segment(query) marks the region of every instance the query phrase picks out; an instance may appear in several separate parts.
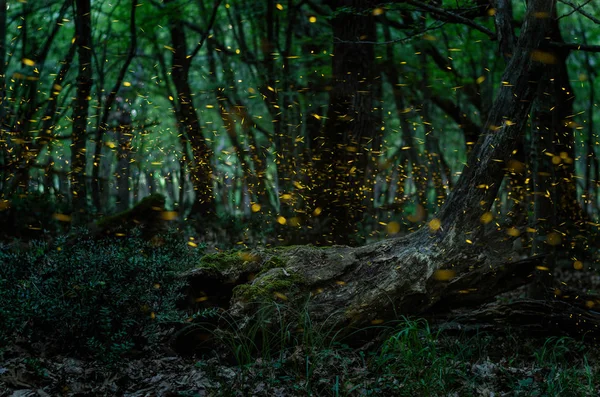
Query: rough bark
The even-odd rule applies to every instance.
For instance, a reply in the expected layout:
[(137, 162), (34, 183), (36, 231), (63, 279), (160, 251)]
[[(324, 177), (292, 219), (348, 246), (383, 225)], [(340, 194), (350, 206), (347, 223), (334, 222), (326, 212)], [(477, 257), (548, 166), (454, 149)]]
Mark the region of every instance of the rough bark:
[(451, 241), (464, 242), (466, 238), (473, 240), (473, 236), (482, 230), (480, 220), (481, 216), (488, 211), (497, 194), (514, 149), (526, 124), (544, 65), (536, 55), (545, 44), (550, 25), (550, 18), (555, 2), (554, 0), (535, 0), (528, 3), (528, 11), (513, 55), (508, 64), (502, 77), (502, 85), (492, 107), (489, 118), (479, 139), (472, 152), (455, 188), (438, 215), (441, 220), (443, 238)]

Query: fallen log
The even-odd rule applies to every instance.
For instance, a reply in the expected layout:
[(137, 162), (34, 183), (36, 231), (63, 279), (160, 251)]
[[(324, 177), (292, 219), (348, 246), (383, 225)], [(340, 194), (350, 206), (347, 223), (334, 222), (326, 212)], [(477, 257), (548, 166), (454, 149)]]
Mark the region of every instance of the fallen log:
[[(439, 244), (436, 235), (424, 230), (403, 238), (390, 240), (357, 248), (338, 246), (323, 248), (304, 246), (257, 250), (249, 252), (229, 252), (205, 256), (198, 267), (181, 276), (187, 280), (187, 307), (193, 312), (209, 307), (218, 307), (228, 313), (227, 325), (236, 324), (237, 332), (243, 332), (258, 309), (270, 303), (278, 303), (277, 315), (287, 323), (298, 323), (300, 314), (309, 313), (313, 326), (335, 330), (340, 335), (347, 335), (359, 329), (397, 319), (399, 315), (421, 315), (489, 302), (497, 295), (528, 283), (531, 273), (543, 258), (535, 257), (522, 259), (512, 250), (511, 240), (497, 235), (492, 238), (504, 239), (504, 244), (477, 244), (470, 248), (462, 246), (454, 248)], [(176, 341), (175, 345), (189, 347), (189, 342)]]

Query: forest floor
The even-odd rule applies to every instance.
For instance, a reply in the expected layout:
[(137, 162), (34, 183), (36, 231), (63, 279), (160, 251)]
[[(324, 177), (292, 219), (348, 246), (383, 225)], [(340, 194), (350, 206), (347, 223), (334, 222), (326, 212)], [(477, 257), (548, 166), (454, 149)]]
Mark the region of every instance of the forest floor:
[[(272, 353), (267, 357), (257, 357), (245, 365), (234, 365), (226, 355), (214, 352), (203, 357), (180, 357), (167, 348), (156, 346), (137, 351), (111, 363), (59, 355), (45, 356), (43, 352), (49, 346), (22, 346), (17, 343), (3, 348), (3, 358), (0, 362), (0, 396), (26, 397), (33, 396), (274, 396), (378, 396), (600, 396), (600, 347), (566, 337), (534, 338), (509, 329), (504, 332), (451, 335), (435, 332), (423, 321), (409, 320), (367, 346), (358, 349), (334, 342), (325, 347), (296, 346)], [(597, 288), (599, 284), (597, 274), (579, 273), (575, 284)], [(525, 290), (518, 290), (497, 298), (503, 301), (517, 297)]]
[(340, 347), (316, 353), (315, 357), (305, 361), (302, 353), (295, 352), (279, 359), (267, 360), (257, 359), (255, 363), (242, 367), (223, 364), (218, 358), (202, 359), (187, 359), (159, 352), (146, 352), (140, 358), (127, 358), (109, 367), (104, 364), (62, 356), (44, 357), (32, 356), (14, 346), (5, 353), (7, 357), (0, 368), (0, 395), (5, 396), (221, 396), (367, 396), (597, 396), (600, 384), (597, 364), (598, 350), (567, 339), (537, 340), (511, 334), (501, 335), (479, 335), (466, 340), (442, 337), (431, 340), (419, 347), (426, 350), (381, 357), (381, 353), (365, 354)]
[[(59, 396), (124, 396), (135, 397), (182, 396), (512, 396), (600, 396), (600, 344), (564, 336), (531, 336), (507, 326), (493, 331), (440, 331), (439, 323), (414, 318), (404, 319), (383, 328), (378, 337), (363, 347), (347, 346), (344, 341), (327, 338), (327, 331), (307, 330), (302, 343), (286, 344), (281, 347), (266, 344), (249, 346), (234, 339), (225, 339), (222, 349), (208, 351), (202, 356), (179, 357), (168, 345), (178, 327), (162, 327), (152, 343), (138, 346), (112, 358), (61, 352), (56, 346), (65, 342), (52, 337), (39, 339), (34, 343), (21, 337), (0, 348), (0, 397)], [(600, 277), (596, 270), (559, 271), (556, 278), (583, 293), (599, 293)], [(95, 258), (128, 258), (126, 252), (93, 245)], [(524, 287), (496, 297), (498, 302), (507, 302), (524, 296), (526, 291)], [(89, 286), (91, 292), (104, 291), (106, 284), (102, 281)], [(35, 272), (43, 271), (48, 264), (33, 260)], [(10, 310), (9, 306), (0, 308), (0, 316)], [(56, 277), (56, 268), (51, 268), (48, 277)], [(62, 277), (72, 277), (70, 270)], [(60, 266), (71, 266), (64, 260)], [(108, 281), (109, 272), (101, 278)], [(100, 263), (112, 263), (103, 259)]]

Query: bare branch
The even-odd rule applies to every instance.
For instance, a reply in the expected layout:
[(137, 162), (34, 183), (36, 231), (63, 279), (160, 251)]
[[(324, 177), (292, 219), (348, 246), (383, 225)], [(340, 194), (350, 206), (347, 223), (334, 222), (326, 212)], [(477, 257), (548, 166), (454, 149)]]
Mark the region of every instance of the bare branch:
[(497, 38), (496, 34), (487, 28), (483, 26), (476, 23), (472, 20), (450, 11), (427, 4), (421, 2), (416, 0), (405, 0), (405, 3), (412, 5), (416, 7), (430, 12), (437, 15), (442, 16), (446, 18), (450, 21), (460, 23), (471, 27), (485, 34), (492, 40), (496, 40)]
[(578, 5), (574, 4), (569, 1), (565, 0), (559, 0), (560, 2), (569, 6), (573, 8), (574, 9), (570, 12), (558, 18), (558, 19), (563, 18), (577, 12), (591, 20), (597, 24), (600, 24), (600, 19), (596, 17), (593, 16), (587, 12), (583, 10), (583, 7), (592, 2), (590, 1), (592, 0), (587, 0), (582, 4)]
[(222, 0), (215, 0), (215, 4), (214, 5), (212, 14), (210, 18), (209, 23), (199, 42), (194, 50), (191, 55), (191, 58), (194, 58), (202, 47), (212, 28), (216, 19), (217, 13), (219, 7), (222, 2)]
[(595, 53), (600, 52), (600, 45), (589, 45), (577, 43), (550, 42), (549, 45), (551, 47), (561, 49), (566, 49), (574, 51), (578, 51), (595, 52)]

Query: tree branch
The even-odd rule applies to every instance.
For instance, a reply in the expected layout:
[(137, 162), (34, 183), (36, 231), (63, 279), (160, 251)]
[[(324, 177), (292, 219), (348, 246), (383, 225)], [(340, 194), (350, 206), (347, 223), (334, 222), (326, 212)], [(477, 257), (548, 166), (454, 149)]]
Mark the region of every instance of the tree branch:
[(591, 0), (587, 0), (584, 4), (578, 5), (574, 4), (569, 1), (565, 0), (559, 0), (560, 2), (569, 6), (573, 8), (573, 11), (558, 18), (563, 18), (573, 13), (577, 12), (591, 20), (597, 24), (600, 24), (600, 19), (591, 15), (582, 9), (585, 6), (591, 2)]
[(203, 35), (191, 55), (191, 58), (194, 58), (202, 47), (212, 28), (216, 19), (218, 9), (222, 1), (223, 0), (215, 0), (215, 2), (212, 14), (210, 18), (209, 23), (206, 29), (203, 33)]
[(589, 45), (577, 43), (552, 42), (548, 43), (548, 45), (553, 48), (566, 49), (575, 51), (596, 52), (594, 53), (600, 52), (600, 45)]
[(450, 21), (460, 23), (471, 27), (485, 34), (492, 40), (496, 40), (497, 38), (496, 34), (487, 28), (483, 26), (476, 23), (472, 20), (450, 11), (427, 4), (421, 2), (416, 0), (405, 0), (405, 3), (409, 4), (421, 9), (446, 18)]

